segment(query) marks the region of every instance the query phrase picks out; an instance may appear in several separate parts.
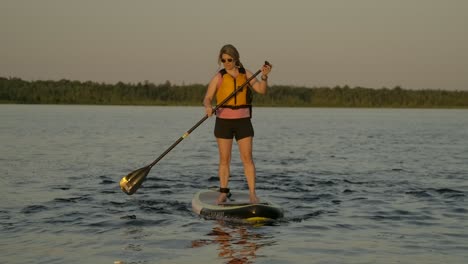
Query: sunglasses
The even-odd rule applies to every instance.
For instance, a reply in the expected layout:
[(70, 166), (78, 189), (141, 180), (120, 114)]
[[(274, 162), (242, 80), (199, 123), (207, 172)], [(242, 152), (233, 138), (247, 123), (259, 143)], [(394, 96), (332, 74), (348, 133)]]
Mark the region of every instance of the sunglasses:
[(227, 58), (229, 59), (221, 59), (221, 62), (224, 63), (228, 62), (232, 62), (234, 60), (231, 58)]

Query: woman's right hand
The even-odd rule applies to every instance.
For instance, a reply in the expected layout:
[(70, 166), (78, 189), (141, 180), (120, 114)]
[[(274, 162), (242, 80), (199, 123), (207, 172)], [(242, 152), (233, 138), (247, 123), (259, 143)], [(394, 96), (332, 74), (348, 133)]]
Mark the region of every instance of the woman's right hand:
[(211, 106), (205, 106), (205, 111), (207, 116), (210, 117), (211, 117), (212, 113), (213, 115), (213, 110)]

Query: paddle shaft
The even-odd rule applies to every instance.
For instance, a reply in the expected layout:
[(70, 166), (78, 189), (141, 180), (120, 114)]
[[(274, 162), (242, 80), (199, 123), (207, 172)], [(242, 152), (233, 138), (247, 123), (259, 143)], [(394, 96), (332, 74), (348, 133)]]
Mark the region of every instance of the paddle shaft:
[[(147, 166), (150, 167), (150, 168), (156, 164), (174, 148), (182, 141), (187, 137), (199, 126), (207, 119), (210, 117), (206, 115), (185, 133), (155, 160), (150, 164)], [(235, 90), (227, 97), (220, 103), (215, 106), (212, 111), (212, 113), (215, 113), (217, 109), (221, 107), (222, 106), (233, 97), (246, 86), (250, 83), (250, 81), (254, 79), (257, 75), (261, 73), (260, 69), (249, 78), (247, 79), (245, 83), (244, 83)], [(268, 61), (264, 63), (268, 64)]]

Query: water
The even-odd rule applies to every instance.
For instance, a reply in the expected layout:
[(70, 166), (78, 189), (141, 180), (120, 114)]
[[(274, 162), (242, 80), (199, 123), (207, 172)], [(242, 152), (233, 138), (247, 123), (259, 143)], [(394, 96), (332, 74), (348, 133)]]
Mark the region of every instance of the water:
[[(190, 201), (196, 190), (217, 185), (217, 149), (212, 135), (213, 119), (206, 121), (153, 168), (146, 183), (134, 196), (126, 196), (118, 187), (119, 180), (128, 173), (151, 162), (165, 150), (202, 117), (202, 107), (61, 106), (0, 105), (0, 190), (2, 195), (0, 211), (0, 263), (127, 263), (465, 263), (468, 256), (468, 180), (468, 110), (255, 108), (253, 121), (256, 132), (254, 143), (254, 156), (258, 172), (258, 194), (282, 205), (286, 210), (284, 219), (269, 226), (253, 226), (200, 219), (191, 212)], [(246, 189), (241, 163), (235, 146), (230, 187), (234, 189)]]

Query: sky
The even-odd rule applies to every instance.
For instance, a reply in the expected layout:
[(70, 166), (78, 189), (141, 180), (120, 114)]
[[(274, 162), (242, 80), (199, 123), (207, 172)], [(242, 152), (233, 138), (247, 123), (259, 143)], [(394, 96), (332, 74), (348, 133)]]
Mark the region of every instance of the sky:
[(148, 81), (157, 84), (169, 81), (174, 84), (207, 84), (219, 68), (217, 61), (218, 52), (224, 44), (233, 44), (239, 50), (242, 64), (253, 73), (267, 60), (274, 65), (269, 80), (270, 85), (285, 85), (315, 87), (327, 87), (342, 86), (376, 88), (399, 86), (406, 89), (468, 90), (468, 0), (297, 0), (283, 1), (261, 0), (250, 1), (194, 0), (24, 0), (0, 0), (0, 77), (19, 77), (26, 80), (58, 80), (63, 79), (112, 83), (120, 82), (133, 83)]

